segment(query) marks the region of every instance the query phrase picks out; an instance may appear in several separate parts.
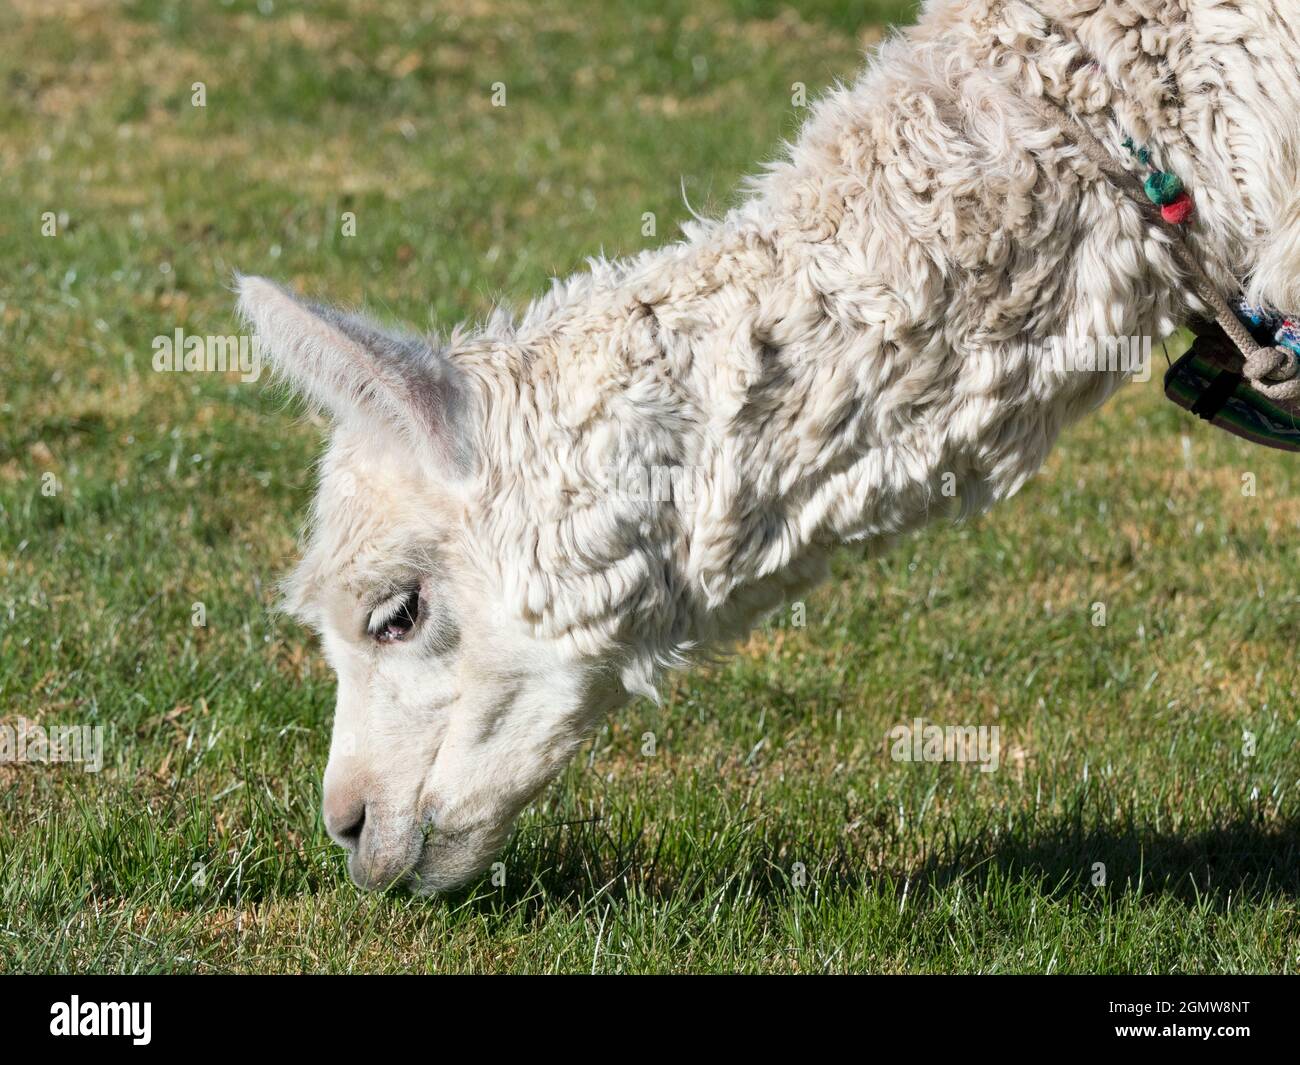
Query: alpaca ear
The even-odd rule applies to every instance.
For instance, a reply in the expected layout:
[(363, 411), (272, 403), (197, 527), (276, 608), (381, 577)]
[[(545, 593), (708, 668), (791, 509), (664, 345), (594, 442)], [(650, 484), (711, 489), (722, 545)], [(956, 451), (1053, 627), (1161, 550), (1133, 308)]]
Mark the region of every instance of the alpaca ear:
[(363, 317), (300, 301), (279, 286), (261, 277), (239, 276), (236, 280), (240, 316), (254, 328), (258, 341), (277, 372), (287, 378), (312, 406), (329, 412), (338, 423), (367, 418), (404, 433), (416, 447), (431, 447), (435, 458), (463, 473), (472, 468), (467, 429), (467, 389), (459, 371), (420, 338), (391, 336)]

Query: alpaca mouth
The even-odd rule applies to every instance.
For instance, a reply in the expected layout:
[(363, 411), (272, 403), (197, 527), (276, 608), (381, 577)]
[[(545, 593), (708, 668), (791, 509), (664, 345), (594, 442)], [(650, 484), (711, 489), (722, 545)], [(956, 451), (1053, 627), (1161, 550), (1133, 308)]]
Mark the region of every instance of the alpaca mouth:
[(401, 883), (414, 893), (419, 893), (418, 889), (421, 882), (421, 871), (432, 848), (438, 831), (434, 822), (434, 816), (432, 810), (423, 817), (419, 830), (420, 836), (419, 847), (413, 860), (401, 878)]
[(486, 870), (497, 853), (500, 840), (509, 830), (501, 831), (489, 821), (481, 821), (464, 828), (448, 831), (440, 830), (429, 820), (423, 828), (423, 837), (418, 855), (403, 877), (402, 882), (412, 894), (424, 896), (446, 893), (463, 887)]

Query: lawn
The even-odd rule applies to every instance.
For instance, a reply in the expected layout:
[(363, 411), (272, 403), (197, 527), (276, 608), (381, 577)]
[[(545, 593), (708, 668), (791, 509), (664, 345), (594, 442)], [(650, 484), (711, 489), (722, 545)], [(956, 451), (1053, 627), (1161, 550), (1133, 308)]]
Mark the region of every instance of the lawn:
[[(856, 73), (862, 54), (910, 5), (762, 0), (509, 0), (254, 2), (0, 0), (0, 722), (104, 726), (104, 767), (0, 763), (0, 971), (435, 972), (1291, 972), (1300, 967), (1299, 466), (1207, 428), (1161, 398), (1158, 373), (1070, 432), (1043, 473), (1015, 499), (973, 523), (935, 528), (877, 562), (842, 555), (833, 582), (775, 617), (718, 667), (673, 678), (659, 707), (641, 699), (612, 719), (525, 818), (504, 857), (506, 876), (441, 901), (359, 893), (319, 820), (334, 685), (311, 638), (276, 611), (276, 583), (292, 563), (323, 428), (266, 385), (230, 375), (154, 373), (156, 335), (237, 333), (229, 279), (238, 268), (422, 327), (484, 317), (498, 302), (515, 307), (594, 253), (625, 254), (671, 239), (690, 210), (717, 215), (735, 200), (738, 183), (799, 127), (796, 82), (815, 92)], [(889, 730), (914, 720), (999, 727), (999, 768), (894, 761)]]

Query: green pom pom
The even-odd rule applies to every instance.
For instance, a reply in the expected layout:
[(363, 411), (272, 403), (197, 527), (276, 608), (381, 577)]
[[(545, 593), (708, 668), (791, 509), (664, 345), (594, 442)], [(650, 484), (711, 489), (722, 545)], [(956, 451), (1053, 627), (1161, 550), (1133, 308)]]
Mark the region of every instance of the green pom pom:
[(1148, 197), (1153, 203), (1162, 207), (1173, 203), (1184, 190), (1183, 184), (1176, 174), (1166, 172), (1156, 171), (1147, 178), (1145, 184), (1145, 191)]

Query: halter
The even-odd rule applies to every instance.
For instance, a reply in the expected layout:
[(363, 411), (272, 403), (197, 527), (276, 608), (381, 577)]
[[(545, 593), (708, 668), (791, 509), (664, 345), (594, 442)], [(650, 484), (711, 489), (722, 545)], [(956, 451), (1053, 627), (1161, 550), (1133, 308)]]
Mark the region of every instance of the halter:
[(1049, 124), (1055, 125), (1159, 227), (1171, 233), (1170, 249), (1199, 300), (1214, 313), (1213, 321), (1196, 320), (1190, 325), (1198, 340), (1166, 373), (1165, 390), (1169, 399), (1222, 429), (1261, 445), (1300, 452), (1300, 317), (1250, 305), (1242, 294), (1233, 309), (1222, 295), (1186, 241), (1186, 227), (1194, 214), (1194, 203), (1177, 175), (1153, 168), (1149, 151), (1127, 140), (1124, 146), (1148, 173), (1144, 181), (1120, 164), (1082, 123), (1048, 99), (1026, 97), (1025, 102)]

